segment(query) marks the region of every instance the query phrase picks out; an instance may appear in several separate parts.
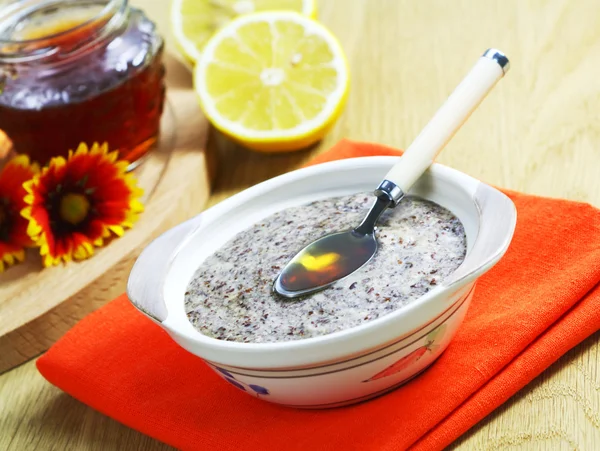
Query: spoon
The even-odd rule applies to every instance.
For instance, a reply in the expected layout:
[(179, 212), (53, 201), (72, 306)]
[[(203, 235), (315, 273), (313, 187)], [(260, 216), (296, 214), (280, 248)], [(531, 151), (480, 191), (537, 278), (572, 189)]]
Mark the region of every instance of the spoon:
[(363, 221), (354, 229), (326, 235), (313, 242), (303, 249), (290, 260), (277, 277), (273, 287), (275, 292), (286, 298), (295, 298), (321, 290), (356, 271), (366, 264), (376, 254), (378, 245), (375, 234), (378, 219), (387, 208), (395, 208), (412, 186), (433, 162), (435, 158), (495, 85), (509, 69), (509, 61), (503, 53), (495, 49), (488, 49), (478, 60), (474, 66), (388, 173), (374, 193), (375, 201)]

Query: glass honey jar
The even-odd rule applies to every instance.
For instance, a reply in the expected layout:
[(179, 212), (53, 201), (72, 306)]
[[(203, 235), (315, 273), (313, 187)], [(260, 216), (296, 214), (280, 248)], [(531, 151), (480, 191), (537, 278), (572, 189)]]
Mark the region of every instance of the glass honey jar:
[(0, 127), (12, 141), (16, 152), (26, 154), (41, 164), (45, 164), (54, 156), (68, 156), (69, 149), (76, 149), (79, 143), (107, 142), (111, 150), (119, 150), (119, 157), (134, 163), (147, 153), (157, 139), (165, 96), (163, 54), (164, 43), (153, 22), (140, 10), (129, 6), (128, 0), (19, 0), (0, 7)]

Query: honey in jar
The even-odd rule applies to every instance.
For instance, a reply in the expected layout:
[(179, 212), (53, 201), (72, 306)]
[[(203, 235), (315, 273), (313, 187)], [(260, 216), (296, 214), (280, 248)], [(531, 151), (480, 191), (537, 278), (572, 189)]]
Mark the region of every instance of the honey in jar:
[(65, 156), (80, 143), (107, 142), (111, 149), (119, 150), (119, 157), (134, 163), (147, 153), (157, 139), (164, 100), (164, 66), (162, 62), (163, 42), (154, 25), (141, 10), (129, 6), (126, 0), (25, 0), (0, 7), (0, 128), (6, 132), (18, 153), (28, 154), (35, 161), (45, 165), (53, 156)]

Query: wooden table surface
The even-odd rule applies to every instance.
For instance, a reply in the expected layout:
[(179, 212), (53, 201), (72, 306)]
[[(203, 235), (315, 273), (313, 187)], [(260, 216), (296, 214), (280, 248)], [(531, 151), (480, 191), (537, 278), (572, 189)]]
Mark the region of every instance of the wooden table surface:
[[(221, 162), (211, 205), (262, 180), (296, 168), (343, 137), (379, 142), (400, 147), (406, 147), (486, 47), (496, 47), (506, 52), (513, 64), (510, 72), (443, 152), (439, 161), (493, 184), (530, 193), (586, 201), (600, 207), (600, 25), (600, 1), (594, 0), (319, 0), (319, 18), (338, 36), (349, 58), (352, 76), (352, 88), (347, 108), (337, 125), (320, 145), (308, 151), (282, 155), (255, 154), (217, 138)], [(452, 446), (459, 450), (482, 449), (597, 449), (600, 445), (600, 395), (599, 334), (593, 335)], [(56, 449), (63, 450), (161, 450), (170, 448), (127, 428), (81, 404), (44, 381), (31, 361), (0, 376), (0, 450)], [(157, 19), (166, 34), (166, 0), (144, 0), (143, 4)]]

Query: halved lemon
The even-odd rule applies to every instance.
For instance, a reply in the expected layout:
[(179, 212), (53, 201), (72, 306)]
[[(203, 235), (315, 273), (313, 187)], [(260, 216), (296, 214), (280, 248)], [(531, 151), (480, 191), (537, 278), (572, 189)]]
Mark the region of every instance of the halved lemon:
[(195, 62), (199, 58), (202, 49), (208, 40), (216, 31), (239, 15), (263, 11), (276, 10), (287, 10), (301, 13), (310, 17), (316, 18), (316, 7), (315, 0), (173, 0), (171, 14), (172, 31), (180, 49), (191, 62)]
[(324, 26), (313, 20), (294, 12), (263, 12), (238, 17), (220, 30), (209, 40), (194, 70), (194, 82), (201, 106), (211, 123), (226, 135), (252, 149), (264, 151), (288, 151), (306, 147), (320, 140), (341, 114), (349, 89), (349, 74), (345, 55), (338, 41)]

